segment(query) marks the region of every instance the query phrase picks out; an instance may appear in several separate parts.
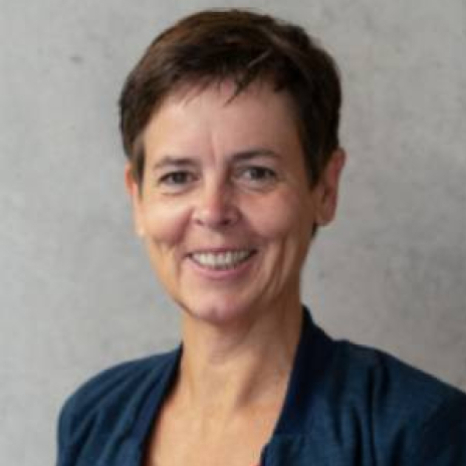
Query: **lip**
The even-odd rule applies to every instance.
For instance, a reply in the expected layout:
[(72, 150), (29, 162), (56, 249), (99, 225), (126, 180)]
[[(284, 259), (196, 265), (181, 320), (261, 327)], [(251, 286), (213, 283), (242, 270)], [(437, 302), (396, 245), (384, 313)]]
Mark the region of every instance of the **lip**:
[[(245, 274), (254, 262), (257, 255), (257, 249), (248, 247), (219, 247), (217, 248), (201, 248), (190, 251), (186, 256), (190, 267), (198, 274), (202, 277), (217, 280), (222, 280), (239, 278)], [(221, 269), (216, 269), (205, 267), (194, 260), (193, 256), (194, 254), (211, 253), (215, 254), (221, 253), (243, 251), (248, 250), (253, 253), (245, 260), (233, 268)]]
[(257, 252), (257, 249), (253, 247), (245, 246), (244, 247), (240, 246), (227, 246), (223, 247), (213, 247), (199, 248), (191, 250), (185, 255), (190, 256), (197, 253), (218, 253), (231, 252), (247, 250), (254, 251), (254, 253)]

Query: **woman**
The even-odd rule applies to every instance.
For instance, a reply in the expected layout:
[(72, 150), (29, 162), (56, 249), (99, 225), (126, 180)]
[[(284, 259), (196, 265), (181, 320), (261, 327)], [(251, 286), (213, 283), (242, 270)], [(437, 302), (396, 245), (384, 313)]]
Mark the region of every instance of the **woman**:
[(335, 215), (339, 181), (346, 156), (337, 141), (341, 95), (337, 68), (330, 57), (298, 27), (252, 12), (233, 10), (198, 13), (180, 21), (153, 42), (128, 78), (121, 96), (121, 128), (127, 157), (126, 184), (133, 206), (136, 232), (145, 240), (152, 265), (166, 289), (182, 311), (182, 345), (176, 351), (121, 365), (95, 377), (72, 396), (61, 413), (59, 433), (59, 466), (271, 465), (466, 465), (466, 395), (378, 351), (332, 340), (315, 325), (300, 300), (300, 273), (316, 229), (329, 223)]

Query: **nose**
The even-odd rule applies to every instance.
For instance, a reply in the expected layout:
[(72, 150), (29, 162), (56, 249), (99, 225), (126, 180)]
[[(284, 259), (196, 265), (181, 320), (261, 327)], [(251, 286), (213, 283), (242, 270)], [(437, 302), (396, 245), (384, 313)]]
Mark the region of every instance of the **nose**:
[(212, 229), (223, 229), (235, 225), (240, 217), (238, 206), (237, 207), (231, 187), (226, 184), (213, 183), (204, 187), (199, 194), (198, 200), (194, 209), (193, 217), (196, 224), (202, 226)]

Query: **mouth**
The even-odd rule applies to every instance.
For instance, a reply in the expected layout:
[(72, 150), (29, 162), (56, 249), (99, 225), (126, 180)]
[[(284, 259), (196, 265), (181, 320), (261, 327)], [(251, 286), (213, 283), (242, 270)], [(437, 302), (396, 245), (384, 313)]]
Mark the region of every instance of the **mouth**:
[(251, 258), (256, 252), (256, 250), (250, 249), (237, 249), (233, 250), (228, 250), (219, 252), (213, 251), (209, 251), (195, 252), (188, 255), (192, 261), (202, 268), (215, 271), (221, 271), (235, 269)]

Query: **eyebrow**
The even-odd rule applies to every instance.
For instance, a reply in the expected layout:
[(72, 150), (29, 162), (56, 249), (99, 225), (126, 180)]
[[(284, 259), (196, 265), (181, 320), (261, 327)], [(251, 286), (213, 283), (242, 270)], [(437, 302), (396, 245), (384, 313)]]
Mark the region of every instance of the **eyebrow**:
[(196, 165), (193, 158), (187, 157), (179, 157), (170, 155), (166, 155), (152, 166), (152, 170), (157, 170), (169, 166), (183, 167)]
[(247, 161), (259, 157), (273, 158), (274, 159), (279, 158), (279, 154), (269, 149), (261, 148), (256, 149), (252, 149), (239, 152), (232, 155), (232, 160), (236, 162), (237, 161)]
[[(249, 149), (232, 154), (229, 158), (234, 162), (242, 162), (260, 157), (275, 158), (273, 159), (279, 158), (279, 154), (269, 149), (261, 148)], [(197, 165), (195, 157), (182, 157), (171, 155), (167, 155), (163, 157), (152, 166), (152, 170), (158, 170), (168, 166), (173, 167), (188, 167)]]

